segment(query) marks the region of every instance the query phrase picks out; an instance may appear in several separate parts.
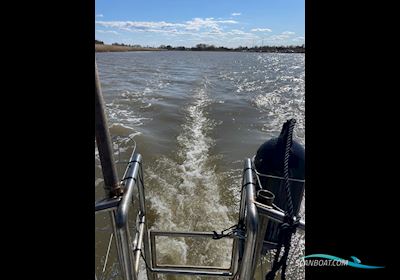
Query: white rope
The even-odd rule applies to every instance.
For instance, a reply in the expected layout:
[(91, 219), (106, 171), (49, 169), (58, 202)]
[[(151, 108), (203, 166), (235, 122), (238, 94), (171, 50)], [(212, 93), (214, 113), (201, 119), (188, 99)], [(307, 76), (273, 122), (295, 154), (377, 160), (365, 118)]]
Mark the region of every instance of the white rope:
[(105, 271), (108, 260), (108, 258), (110, 250), (112, 240), (113, 236), (113, 233), (111, 233), (109, 242), (107, 252), (105, 261), (102, 272), (104, 273)]
[[(261, 187), (261, 185), (259, 180), (259, 176), (263, 177), (267, 177), (277, 179), (284, 180), (284, 177), (278, 176), (273, 175), (265, 174), (258, 172), (255, 166), (254, 162), (255, 156), (253, 156), (252, 160), (254, 168), (254, 170), (257, 176), (257, 179)], [(306, 180), (302, 179), (289, 178), (289, 181), (300, 182), (304, 183), (305, 181)]]

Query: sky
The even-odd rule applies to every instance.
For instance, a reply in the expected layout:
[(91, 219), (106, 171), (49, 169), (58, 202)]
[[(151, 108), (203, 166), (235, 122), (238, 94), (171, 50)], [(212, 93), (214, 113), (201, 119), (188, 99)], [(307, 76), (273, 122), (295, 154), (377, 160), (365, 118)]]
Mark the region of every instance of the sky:
[(107, 44), (116, 43), (157, 47), (163, 45), (192, 47), (200, 43), (229, 47), (271, 45), (304, 45), (305, 8), (304, 0), (170, 0), (95, 0), (95, 38)]

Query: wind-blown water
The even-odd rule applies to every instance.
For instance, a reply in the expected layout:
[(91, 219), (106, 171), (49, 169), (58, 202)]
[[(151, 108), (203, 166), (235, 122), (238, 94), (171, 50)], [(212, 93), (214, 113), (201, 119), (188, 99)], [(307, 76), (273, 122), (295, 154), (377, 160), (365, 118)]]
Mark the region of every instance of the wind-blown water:
[[(137, 144), (137, 151), (143, 155), (149, 225), (151, 229), (171, 230), (219, 231), (229, 227), (237, 222), (243, 161), (247, 157), (252, 157), (263, 142), (279, 134), (282, 124), (288, 119), (294, 117), (297, 121), (294, 137), (304, 145), (304, 54), (233, 53), (229, 52), (128, 52), (124, 53), (97, 53), (96, 56), (104, 98), (107, 106), (111, 134), (133, 137)], [(229, 266), (230, 252), (230, 240), (211, 241), (177, 238), (158, 238), (157, 242), (159, 263), (164, 263)], [(96, 272), (99, 277), (103, 268), (109, 237), (108, 215), (97, 215), (96, 220)], [(104, 279), (118, 279), (118, 272), (114, 249), (111, 252)], [(304, 236), (296, 235), (293, 240), (294, 253), (291, 257), (293, 264), (304, 252)], [(96, 164), (96, 199), (103, 197), (101, 170), (97, 159)], [(303, 267), (288, 266), (288, 279), (304, 279)], [(129, 142), (120, 141), (121, 159), (126, 160), (133, 148)], [(269, 264), (267, 256), (263, 264), (264, 274)], [(125, 166), (121, 165), (118, 170), (121, 177)]]

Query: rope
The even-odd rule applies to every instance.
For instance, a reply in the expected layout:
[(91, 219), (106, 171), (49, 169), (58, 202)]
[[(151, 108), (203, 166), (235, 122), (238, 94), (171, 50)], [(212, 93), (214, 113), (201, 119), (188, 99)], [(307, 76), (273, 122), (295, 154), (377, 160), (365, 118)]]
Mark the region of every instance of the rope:
[(136, 248), (133, 250), (133, 253), (137, 252), (135, 251), (140, 251), (141, 258), (142, 258), (144, 262), (146, 267), (150, 270), (151, 270), (151, 268), (148, 264), (143, 254), (142, 249)]
[[(215, 240), (221, 239), (222, 238), (231, 236), (235, 231), (237, 229), (238, 225), (234, 225), (226, 229), (222, 230), (220, 234), (215, 231), (213, 231), (213, 235), (214, 234), (212, 238)], [(224, 233), (227, 231), (229, 231), (228, 233)]]
[(288, 213), (290, 217), (293, 217), (294, 215), (293, 205), (290, 187), (289, 178), (289, 163), (290, 151), (292, 144), (292, 140), (293, 132), (296, 121), (295, 119), (290, 119), (289, 122), (288, 134), (287, 134), (285, 151), (284, 160), (284, 176), (286, 193), (287, 197)]
[(247, 185), (254, 184), (253, 182), (247, 182), (247, 183), (242, 185), (242, 191)]
[(120, 181), (125, 181), (131, 179), (136, 179), (134, 177), (130, 176), (124, 178)]
[(105, 260), (102, 272), (103, 274), (105, 271), (108, 260), (110, 250), (111, 244), (113, 237), (113, 233), (111, 233), (110, 237), (107, 251)]
[[(277, 271), (281, 268), (281, 279), (284, 280), (286, 279), (286, 275), (287, 261), (291, 244), (291, 238), (297, 227), (299, 223), (299, 219), (294, 219), (294, 211), (289, 180), (289, 164), (290, 150), (292, 145), (292, 141), (294, 126), (297, 120), (291, 119), (285, 123), (282, 132), (284, 132), (285, 128), (287, 129), (285, 150), (284, 157), (283, 171), (285, 184), (285, 189), (287, 201), (287, 210), (285, 213), (284, 221), (280, 226), (279, 234), (278, 238), (279, 238), (277, 251), (274, 258), (274, 262), (271, 271), (266, 275), (265, 280), (273, 280), (275, 277)], [(280, 260), (278, 260), (283, 246), (284, 247), (284, 251)]]
[[(264, 177), (278, 179), (284, 180), (284, 177), (277, 176), (268, 174), (264, 174), (259, 172), (255, 169), (254, 168), (255, 173), (259, 176), (257, 177)], [(303, 179), (289, 178), (289, 181), (300, 182), (304, 183), (306, 181)], [(254, 160), (253, 161), (254, 163)]]

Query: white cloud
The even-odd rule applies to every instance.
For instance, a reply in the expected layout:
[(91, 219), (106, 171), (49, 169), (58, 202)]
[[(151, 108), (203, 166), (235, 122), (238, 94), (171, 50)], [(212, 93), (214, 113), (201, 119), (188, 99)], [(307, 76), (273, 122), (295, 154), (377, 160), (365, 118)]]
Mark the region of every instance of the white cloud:
[[(270, 37), (266, 38), (266, 41), (269, 41), (275, 43), (280, 43), (287, 42), (287, 40), (291, 38), (295, 33), (296, 32), (286, 31), (284, 32), (281, 33), (281, 34), (269, 36)], [(298, 39), (298, 41), (301, 41), (301, 39)], [(300, 38), (302, 37), (298, 37), (296, 38)], [(291, 40), (293, 40), (292, 38)]]
[(293, 35), (296, 33), (291, 31), (286, 31), (281, 33), (283, 34), (281, 35)]
[(148, 32), (171, 33), (176, 33), (187, 34), (187, 31), (197, 31), (204, 30), (211, 31), (215, 33), (221, 33), (222, 29), (221, 25), (226, 24), (235, 24), (239, 22), (232, 20), (217, 20), (213, 18), (195, 18), (187, 22), (181, 23), (174, 23), (162, 21), (156, 22), (151, 21), (147, 22), (131, 21), (96, 21), (97, 25), (108, 28), (114, 28), (127, 31), (136, 32)]
[(230, 33), (235, 34), (243, 35), (244, 34), (250, 34), (252, 33), (247, 33), (241, 30), (236, 29), (232, 29), (230, 32)]
[(295, 38), (291, 39), (294, 41), (304, 41), (305, 39), (305, 37), (304, 36), (300, 36)]
[(253, 32), (272, 32), (272, 30), (268, 28), (254, 28), (250, 30)]
[(281, 34), (279, 35), (273, 35), (268, 38), (270, 40), (274, 42), (278, 41), (282, 41), (288, 39), (289, 37), (289, 35)]
[(117, 35), (121, 34), (117, 32), (112, 30), (96, 30), (96, 32), (101, 33), (108, 33)]
[(97, 14), (96, 17), (101, 17), (99, 18), (103, 17), (103, 14)]
[(123, 29), (140, 29), (145, 30), (143, 29), (162, 28), (167, 28), (172, 27), (185, 26), (182, 24), (170, 23), (162, 21), (160, 22), (147, 22), (127, 21), (96, 21), (96, 24), (105, 27)]
[(245, 37), (258, 38), (258, 36), (252, 33), (245, 32), (241, 30), (235, 29), (233, 29), (228, 32), (226, 32), (226, 34), (231, 35), (241, 35), (243, 39), (244, 36)]
[(239, 16), (242, 14), (239, 12), (235, 12), (230, 15), (232, 16)]
[(185, 25), (185, 29), (188, 30), (194, 30), (198, 31), (202, 28), (207, 28), (215, 30), (221, 30), (221, 28), (219, 25), (220, 23), (225, 24), (235, 24), (239, 22), (232, 20), (216, 20), (213, 18), (204, 18), (206, 19), (200, 18), (195, 18), (189, 21), (186, 21)]

